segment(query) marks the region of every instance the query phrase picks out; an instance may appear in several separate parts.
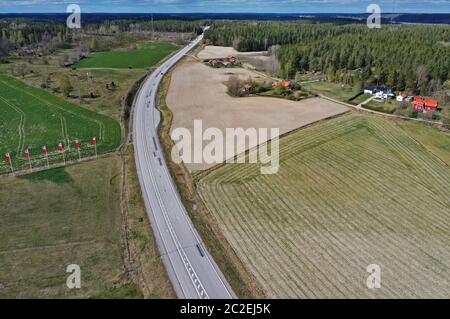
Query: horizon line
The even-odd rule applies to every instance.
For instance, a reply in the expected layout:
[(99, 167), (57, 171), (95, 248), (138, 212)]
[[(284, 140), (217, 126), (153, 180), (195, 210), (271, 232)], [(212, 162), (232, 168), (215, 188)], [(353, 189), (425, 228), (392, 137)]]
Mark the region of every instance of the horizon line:
[[(275, 13), (267, 12), (114, 12), (92, 11), (84, 11), (81, 13), (90, 14), (157, 14), (155, 15), (162, 14), (236, 14), (269, 15), (301, 15), (314, 14), (312, 15), (331, 14), (335, 15), (338, 14), (372, 14), (365, 12), (296, 12), (292, 13), (282, 12)], [(384, 12), (380, 15), (393, 14), (412, 14), (431, 15), (429, 14), (441, 15), (450, 14), (450, 12), (435, 12), (437, 13), (429, 12)], [(11, 14), (60, 14), (65, 15), (69, 12), (0, 12), (0, 15)]]

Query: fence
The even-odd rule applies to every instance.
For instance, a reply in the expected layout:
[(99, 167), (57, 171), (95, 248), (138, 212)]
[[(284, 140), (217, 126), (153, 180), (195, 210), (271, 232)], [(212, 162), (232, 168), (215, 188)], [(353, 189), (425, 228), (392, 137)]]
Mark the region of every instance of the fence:
[(11, 163), (7, 163), (3, 153), (0, 164), (0, 175), (11, 173), (11, 164), (12, 162), (13, 171), (30, 170), (30, 162), (32, 168), (36, 168), (48, 166), (64, 162), (72, 162), (87, 157), (91, 157), (96, 155), (96, 147), (90, 143), (80, 144), (80, 149), (75, 148), (75, 143), (72, 143), (73, 147), (66, 146), (62, 152), (48, 150), (47, 156), (44, 156), (41, 149), (40, 151), (41, 155), (30, 156), (30, 159), (26, 159), (25, 154), (11, 154)]

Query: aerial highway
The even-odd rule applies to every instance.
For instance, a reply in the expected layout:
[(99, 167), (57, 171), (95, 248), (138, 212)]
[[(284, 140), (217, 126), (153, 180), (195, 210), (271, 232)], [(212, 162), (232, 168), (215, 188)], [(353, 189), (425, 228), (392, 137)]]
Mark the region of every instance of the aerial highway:
[(166, 164), (162, 149), (159, 142), (158, 127), (161, 119), (156, 100), (159, 86), (165, 74), (194, 47), (203, 40), (203, 35), (201, 35), (162, 64), (144, 81), (134, 103), (133, 120), (133, 137), (137, 169), (146, 209), (149, 216), (161, 255), (170, 279), (179, 298), (194, 299), (227, 299), (236, 297), (217, 265), (207, 250), (199, 235), (195, 229), (180, 198), (179, 194)]

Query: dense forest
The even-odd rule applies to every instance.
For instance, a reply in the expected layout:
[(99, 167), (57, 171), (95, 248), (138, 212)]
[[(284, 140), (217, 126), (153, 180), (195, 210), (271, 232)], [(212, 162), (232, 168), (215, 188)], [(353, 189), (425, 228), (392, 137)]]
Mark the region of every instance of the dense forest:
[(282, 45), (276, 54), (281, 64), (280, 76), (293, 78), (297, 72), (315, 71), (326, 74), (329, 80), (359, 86), (370, 84), (386, 85), (396, 90), (408, 90), (413, 93), (432, 94), (449, 78), (450, 66), (450, 26), (423, 26), (387, 25), (379, 29), (369, 29), (366, 25), (294, 22), (215, 22), (212, 29), (206, 33), (206, 38), (209, 43), (216, 45), (232, 46), (239, 51), (256, 51), (265, 50), (275, 45)]

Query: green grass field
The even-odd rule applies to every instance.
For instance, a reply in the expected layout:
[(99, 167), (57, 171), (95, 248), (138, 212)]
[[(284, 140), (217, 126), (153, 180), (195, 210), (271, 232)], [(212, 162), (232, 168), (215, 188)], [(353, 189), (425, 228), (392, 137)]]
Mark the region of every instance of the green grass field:
[[(294, 298), (400, 298), (447, 298), (450, 294), (450, 271), (448, 264), (450, 257), (450, 169), (447, 163), (450, 155), (450, 139), (448, 135), (433, 129), (376, 116), (353, 113), (300, 130), (283, 138), (280, 145), (280, 171), (274, 175), (261, 175), (258, 164), (229, 164), (216, 169), (199, 181), (198, 190), (220, 225), (224, 234), (241, 259), (265, 289), (269, 297)], [(366, 287), (367, 267), (372, 263), (382, 267), (382, 289), (372, 291)], [(431, 137), (417, 138), (432, 131)]]
[(72, 67), (79, 68), (139, 68), (150, 67), (156, 64), (179, 47), (174, 44), (162, 42), (160, 43), (149, 43), (141, 44), (136, 50), (97, 52), (90, 55), (90, 56), (76, 64)]
[[(0, 179), (0, 216), (2, 221), (0, 225), (0, 298), (103, 298), (142, 297), (141, 293), (128, 277), (124, 265), (124, 250), (122, 234), (122, 219), (120, 207), (120, 162), (118, 157), (111, 157), (60, 169), (54, 169), (17, 178), (9, 177)], [(66, 267), (71, 264), (78, 264), (81, 268), (81, 289), (69, 290), (66, 285)]]
[(322, 81), (320, 82), (308, 83), (304, 85), (305, 88), (313, 93), (317, 94), (321, 94), (331, 98), (346, 102), (353, 97), (358, 93), (357, 89), (353, 87), (343, 86), (337, 83), (327, 82)]
[[(63, 143), (65, 148), (71, 147), (73, 152), (73, 144), (76, 139), (80, 140), (84, 148), (83, 155), (94, 155), (94, 150), (88, 146), (93, 137), (98, 138), (98, 152), (104, 152), (113, 150), (119, 146), (121, 141), (121, 128), (119, 123), (113, 119), (70, 103), (44, 90), (29, 86), (22, 82), (6, 75), (0, 75), (0, 153), (2, 157), (0, 167), (0, 171), (5, 170), (4, 153), (9, 152), (13, 158), (13, 164), (18, 167), (26, 167), (26, 161), (22, 161), (24, 157), (24, 150), (29, 149), (32, 156), (40, 157), (42, 146), (46, 145), (50, 153), (56, 151), (58, 143)], [(51, 157), (51, 161), (61, 161), (60, 156)]]

